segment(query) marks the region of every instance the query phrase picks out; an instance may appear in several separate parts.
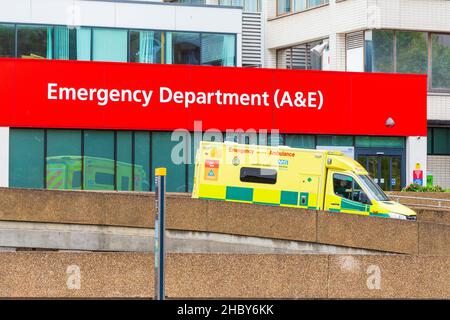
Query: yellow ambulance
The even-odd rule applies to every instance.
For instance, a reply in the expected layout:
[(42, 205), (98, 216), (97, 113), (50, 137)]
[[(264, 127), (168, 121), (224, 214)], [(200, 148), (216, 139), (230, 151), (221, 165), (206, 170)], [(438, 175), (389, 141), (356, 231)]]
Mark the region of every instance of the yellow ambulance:
[(278, 206), (292, 207), (362, 215), (412, 220), (416, 220), (416, 213), (407, 207), (394, 201), (390, 201), (380, 187), (369, 177), (367, 172), (359, 163), (339, 152), (322, 150), (299, 149), (282, 146), (277, 147), (269, 146), (246, 145), (229, 142), (222, 143), (202, 141), (196, 155), (193, 198), (220, 200)]

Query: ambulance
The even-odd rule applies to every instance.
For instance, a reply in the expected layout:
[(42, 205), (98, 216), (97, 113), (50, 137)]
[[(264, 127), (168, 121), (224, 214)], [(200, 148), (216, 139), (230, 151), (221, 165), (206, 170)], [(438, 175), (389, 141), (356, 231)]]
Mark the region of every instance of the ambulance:
[(194, 184), (192, 197), (200, 199), (220, 200), (267, 205), (319, 210), (342, 213), (408, 220), (416, 220), (416, 212), (403, 205), (390, 200), (359, 163), (340, 152), (323, 150), (298, 149), (285, 146), (270, 146), (248, 145), (227, 142), (223, 143), (202, 141), (196, 155)]
[(134, 191), (140, 191), (149, 190), (149, 185), (146, 178), (146, 173), (142, 165), (133, 165), (128, 163), (116, 161), (109, 159), (85, 156), (83, 165), (80, 156), (68, 156), (61, 156), (47, 157), (47, 167), (46, 181), (47, 189), (56, 190), (72, 189), (73, 190), (81, 189), (81, 179), (82, 165), (84, 168), (84, 188), (90, 190), (114, 190), (114, 178), (116, 175), (116, 184), (118, 190), (132, 191), (133, 171), (134, 169)]

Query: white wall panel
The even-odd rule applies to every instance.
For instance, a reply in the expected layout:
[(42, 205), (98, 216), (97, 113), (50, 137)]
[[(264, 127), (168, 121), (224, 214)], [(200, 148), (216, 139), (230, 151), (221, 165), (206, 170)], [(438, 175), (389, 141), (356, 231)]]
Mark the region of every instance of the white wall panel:
[(197, 30), (210, 32), (242, 33), (242, 14), (240, 9), (211, 8), (205, 7), (197, 7), (195, 8), (187, 6), (175, 6), (176, 14), (176, 30), (190, 30), (194, 31)]
[[(105, 2), (89, 1), (75, 0), (75, 7), (79, 12), (78, 16), (75, 19), (75, 25), (88, 26), (115, 27), (115, 12), (116, 4), (113, 2)], [(54, 15), (59, 13), (54, 11), (49, 13)], [(31, 0), (34, 1), (40, 1), (38, 0)]]
[(0, 127), (0, 187), (8, 187), (9, 185), (9, 128), (5, 127)]
[(116, 26), (123, 28), (136, 28), (164, 30), (176, 30), (175, 15), (175, 6), (163, 5), (145, 5), (137, 4), (117, 3), (116, 8)]
[(0, 0), (0, 22), (6, 22), (27, 21), (31, 21), (31, 0)]
[(31, 22), (33, 23), (65, 25), (74, 25), (74, 17), (76, 13), (76, 9), (74, 0), (31, 0)]

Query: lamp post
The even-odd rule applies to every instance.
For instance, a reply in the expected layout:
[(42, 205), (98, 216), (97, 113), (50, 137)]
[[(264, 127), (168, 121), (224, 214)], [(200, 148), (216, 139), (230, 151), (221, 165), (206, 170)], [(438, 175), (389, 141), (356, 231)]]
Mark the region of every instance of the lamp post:
[(155, 300), (164, 300), (165, 296), (165, 203), (166, 181), (166, 176), (167, 172), (166, 168), (155, 168), (155, 188), (156, 210), (154, 228), (154, 247), (155, 269)]

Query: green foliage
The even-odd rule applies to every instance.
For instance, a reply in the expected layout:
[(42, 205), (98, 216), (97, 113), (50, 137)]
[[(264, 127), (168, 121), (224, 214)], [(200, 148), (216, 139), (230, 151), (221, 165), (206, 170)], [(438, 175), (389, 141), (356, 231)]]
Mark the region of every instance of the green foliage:
[(402, 192), (448, 192), (448, 191), (439, 186), (422, 186), (416, 183), (413, 183), (409, 185), (402, 189)]

